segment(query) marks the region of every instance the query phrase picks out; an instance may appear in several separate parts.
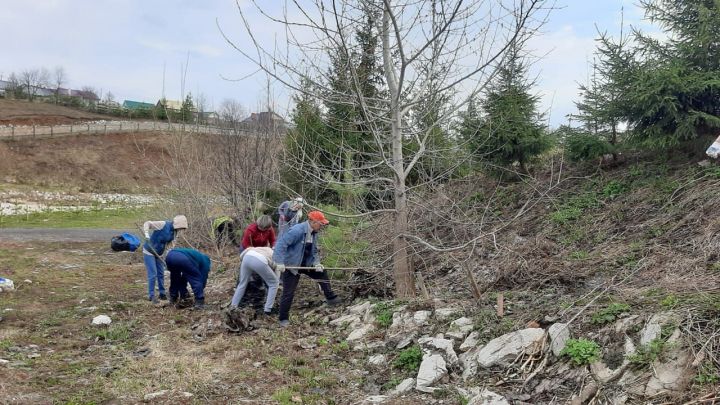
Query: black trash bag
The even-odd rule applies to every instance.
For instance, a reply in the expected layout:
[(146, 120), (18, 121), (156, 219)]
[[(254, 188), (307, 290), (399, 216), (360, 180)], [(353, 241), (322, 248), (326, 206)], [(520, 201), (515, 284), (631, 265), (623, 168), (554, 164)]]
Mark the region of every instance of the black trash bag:
[(131, 243), (122, 236), (124, 235), (117, 235), (119, 236), (114, 236), (111, 240), (111, 249), (116, 252), (127, 251), (131, 251), (130, 244)]

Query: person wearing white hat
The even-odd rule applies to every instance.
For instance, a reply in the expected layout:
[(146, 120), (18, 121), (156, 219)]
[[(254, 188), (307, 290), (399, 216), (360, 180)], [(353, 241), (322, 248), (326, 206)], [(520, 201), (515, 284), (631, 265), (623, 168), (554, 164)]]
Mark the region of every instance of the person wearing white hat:
[(188, 228), (188, 223), (187, 218), (183, 215), (177, 215), (172, 220), (158, 221), (146, 221), (143, 225), (143, 230), (146, 240), (143, 246), (143, 256), (147, 274), (148, 286), (148, 300), (157, 303), (158, 301), (155, 295), (155, 285), (157, 280), (159, 299), (163, 300), (167, 299), (164, 284), (164, 272), (165, 268), (164, 261), (162, 257), (165, 252), (167, 245), (174, 241), (177, 232)]

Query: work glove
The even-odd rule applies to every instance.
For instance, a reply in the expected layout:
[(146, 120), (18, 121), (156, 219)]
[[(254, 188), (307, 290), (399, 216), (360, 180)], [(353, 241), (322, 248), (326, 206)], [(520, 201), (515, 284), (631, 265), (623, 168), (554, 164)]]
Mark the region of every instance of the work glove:
[(150, 237), (149, 232), (145, 232), (144, 235), (146, 239), (149, 239)]
[(283, 264), (277, 264), (276, 267), (276, 271), (281, 274), (286, 270), (286, 266)]
[(319, 263), (315, 265), (315, 271), (318, 272), (323, 272), (324, 270), (324, 266), (321, 264)]

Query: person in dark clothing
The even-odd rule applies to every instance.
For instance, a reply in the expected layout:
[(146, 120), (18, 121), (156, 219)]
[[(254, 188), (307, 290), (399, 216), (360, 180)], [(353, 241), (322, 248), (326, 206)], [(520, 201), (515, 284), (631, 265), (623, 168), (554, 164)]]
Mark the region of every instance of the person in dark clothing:
[[(308, 215), (308, 220), (293, 226), (281, 236), (276, 245), (273, 256), (273, 260), (276, 264), (276, 269), (280, 272), (283, 289), (279, 309), (280, 326), (289, 326), (289, 313), (294, 297), (295, 290), (300, 279), (300, 275), (304, 274), (317, 281), (329, 305), (339, 305), (342, 301), (332, 290), (328, 276), (320, 262), (317, 245), (317, 234), (319, 230), (329, 223), (321, 211), (311, 211)], [(314, 270), (306, 270), (286, 269), (286, 267), (314, 267)]]
[(183, 299), (187, 299), (190, 296), (186, 285), (190, 284), (195, 299), (194, 308), (203, 310), (205, 301), (204, 291), (211, 266), (210, 258), (206, 255), (194, 249), (186, 248), (174, 248), (168, 252), (166, 259), (167, 267), (170, 273), (170, 283), (169, 294), (170, 302), (174, 304)]

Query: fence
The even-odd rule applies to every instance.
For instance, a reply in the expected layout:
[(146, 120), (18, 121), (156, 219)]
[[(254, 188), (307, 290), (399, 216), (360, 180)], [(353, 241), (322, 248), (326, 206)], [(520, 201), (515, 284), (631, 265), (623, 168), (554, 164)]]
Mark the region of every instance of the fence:
[(230, 131), (222, 128), (206, 125), (186, 124), (178, 123), (144, 122), (118, 121), (107, 121), (109, 122), (91, 123), (84, 123), (64, 125), (39, 126), (35, 125), (29, 126), (18, 126), (0, 127), (0, 139), (7, 139), (14, 140), (36, 138), (44, 138), (58, 136), (78, 135), (89, 134), (100, 134), (128, 132), (167, 131), (175, 131), (192, 132), (212, 134), (222, 134)]

